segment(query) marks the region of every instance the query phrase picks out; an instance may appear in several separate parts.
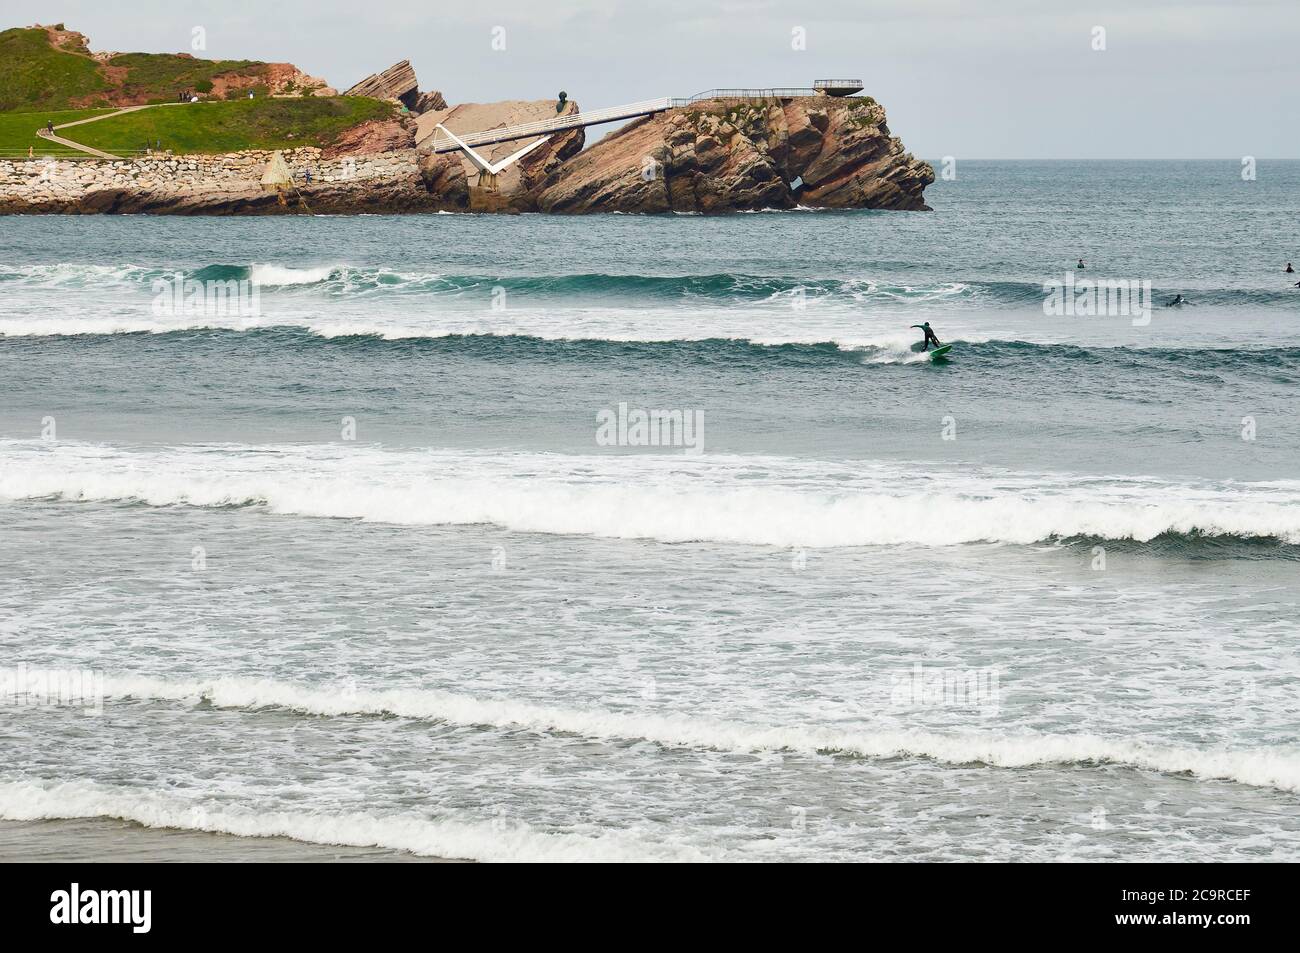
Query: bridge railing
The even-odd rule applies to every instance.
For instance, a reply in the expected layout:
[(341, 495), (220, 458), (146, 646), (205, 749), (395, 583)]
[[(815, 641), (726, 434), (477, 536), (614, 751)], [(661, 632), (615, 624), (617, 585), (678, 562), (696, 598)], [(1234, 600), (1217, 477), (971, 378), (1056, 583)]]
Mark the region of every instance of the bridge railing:
[[(714, 99), (763, 99), (803, 97), (817, 95), (817, 89), (804, 87), (800, 88), (742, 88), (712, 89), (687, 98), (665, 98), (650, 100), (583, 113), (566, 114), (554, 118), (465, 134), (456, 133), (467, 146), (488, 145), (603, 123), (633, 118)], [(436, 153), (455, 151), (460, 147), (450, 138), (440, 133), (434, 133), (419, 144), (419, 148)], [(842, 81), (818, 81), (818, 83), (836, 83)]]
[[(647, 115), (670, 108), (670, 99), (662, 98), (581, 113), (573, 113), (535, 122), (499, 127), (469, 134), (456, 133), (467, 145), (474, 146), (491, 144), (624, 119)], [(460, 148), (452, 139), (436, 133), (420, 145), (434, 152), (452, 151)]]

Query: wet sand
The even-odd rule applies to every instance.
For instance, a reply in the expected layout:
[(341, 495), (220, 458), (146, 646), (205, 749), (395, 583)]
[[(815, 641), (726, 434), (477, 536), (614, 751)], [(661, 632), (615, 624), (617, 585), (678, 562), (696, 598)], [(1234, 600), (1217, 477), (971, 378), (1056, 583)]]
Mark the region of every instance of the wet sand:
[(0, 820), (0, 863), (29, 862), (137, 862), (141, 863), (196, 862), (279, 862), (296, 863), (331, 862), (459, 862), (386, 849), (314, 844), (281, 837), (247, 837), (185, 830), (148, 828), (128, 821), (106, 818), (80, 818), (26, 821)]

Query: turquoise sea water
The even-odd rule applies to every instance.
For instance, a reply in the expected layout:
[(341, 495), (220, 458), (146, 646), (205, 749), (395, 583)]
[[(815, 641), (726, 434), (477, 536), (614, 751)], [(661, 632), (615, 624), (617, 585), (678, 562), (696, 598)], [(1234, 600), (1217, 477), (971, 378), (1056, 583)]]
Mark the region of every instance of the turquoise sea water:
[[(1255, 182), (1230, 163), (965, 163), (926, 193), (934, 213), (798, 212), (702, 217), (7, 218), (0, 238), (0, 669), (32, 674), (88, 669), (103, 679), (101, 712), (11, 698), (1, 707), (0, 818), (117, 816), (150, 825), (487, 859), (1295, 859), (1300, 838), (1295, 652), (1300, 581), (1300, 290), (1282, 268), (1299, 258), (1300, 162), (1261, 162)], [(1086, 279), (1126, 281), (1153, 307), (1143, 314), (1044, 314), (1045, 285)], [(599, 421), (623, 406), (698, 420), (695, 447), (608, 444)], [(176, 278), (253, 288), (247, 307), (189, 314), (164, 292)], [(954, 350), (946, 365), (911, 350), (923, 320)]]

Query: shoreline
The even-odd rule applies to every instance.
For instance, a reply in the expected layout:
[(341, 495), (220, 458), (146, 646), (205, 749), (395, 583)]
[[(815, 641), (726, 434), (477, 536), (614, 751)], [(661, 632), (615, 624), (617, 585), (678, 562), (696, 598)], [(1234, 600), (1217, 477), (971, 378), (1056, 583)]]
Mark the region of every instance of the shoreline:
[(282, 836), (252, 837), (175, 828), (155, 828), (116, 818), (91, 817), (24, 820), (0, 819), (0, 863), (188, 863), (207, 862), (230, 863), (469, 863), (473, 861), (420, 855), (381, 847), (356, 847), (305, 842)]

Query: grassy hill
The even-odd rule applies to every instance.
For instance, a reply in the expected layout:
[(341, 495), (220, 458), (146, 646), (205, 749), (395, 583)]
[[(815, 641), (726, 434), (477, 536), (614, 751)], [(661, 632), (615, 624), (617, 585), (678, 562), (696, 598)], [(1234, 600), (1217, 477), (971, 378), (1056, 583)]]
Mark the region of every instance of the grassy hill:
[(21, 28), (0, 31), (0, 111), (69, 107), (74, 99), (92, 97), (102, 94), (111, 87), (98, 63), (85, 54), (53, 48), (45, 29)]
[(177, 90), (195, 90), (206, 93), (212, 88), (212, 79), (224, 74), (258, 75), (266, 70), (266, 64), (255, 61), (197, 59), (176, 54), (123, 53), (110, 58), (106, 63), (110, 70), (126, 70), (119, 96), (136, 100), (166, 102), (175, 101)]
[[(184, 54), (121, 53), (100, 61), (91, 55), (83, 35), (64, 30), (62, 26), (14, 28), (0, 32), (0, 111), (21, 111), (176, 101), (179, 91), (195, 91), (203, 95), (213, 90), (214, 82), (238, 80), (238, 85), (265, 95), (274, 66), (265, 62), (247, 60), (204, 60)], [(231, 97), (241, 91), (232, 89)]]
[[(251, 149), (268, 149), (327, 145), (345, 130), (367, 120), (388, 118), (395, 112), (391, 103), (360, 97), (315, 97), (299, 99), (269, 98), (157, 106), (66, 129), (59, 133), (70, 139), (116, 155), (129, 156), (157, 144), (176, 153), (220, 153)], [(35, 132), (49, 120), (57, 124), (102, 114), (113, 110), (89, 109), (53, 112), (0, 113), (0, 158), (23, 157), (31, 144), (37, 156), (82, 155), (37, 137)]]
[[(150, 103), (164, 104), (60, 131), (66, 138), (114, 154), (128, 156), (157, 145), (177, 153), (221, 153), (246, 149), (328, 145), (347, 129), (367, 120), (391, 117), (392, 104), (368, 98), (311, 95), (319, 82), (287, 65), (248, 60), (206, 60), (183, 54), (126, 53), (92, 56), (85, 37), (58, 25), (0, 30), (0, 158), (25, 158), (30, 146), (36, 156), (85, 157), (82, 153), (37, 137), (35, 132), (50, 120), (57, 125), (112, 111), (108, 107)], [(178, 91), (193, 91), (212, 100), (175, 105)]]

